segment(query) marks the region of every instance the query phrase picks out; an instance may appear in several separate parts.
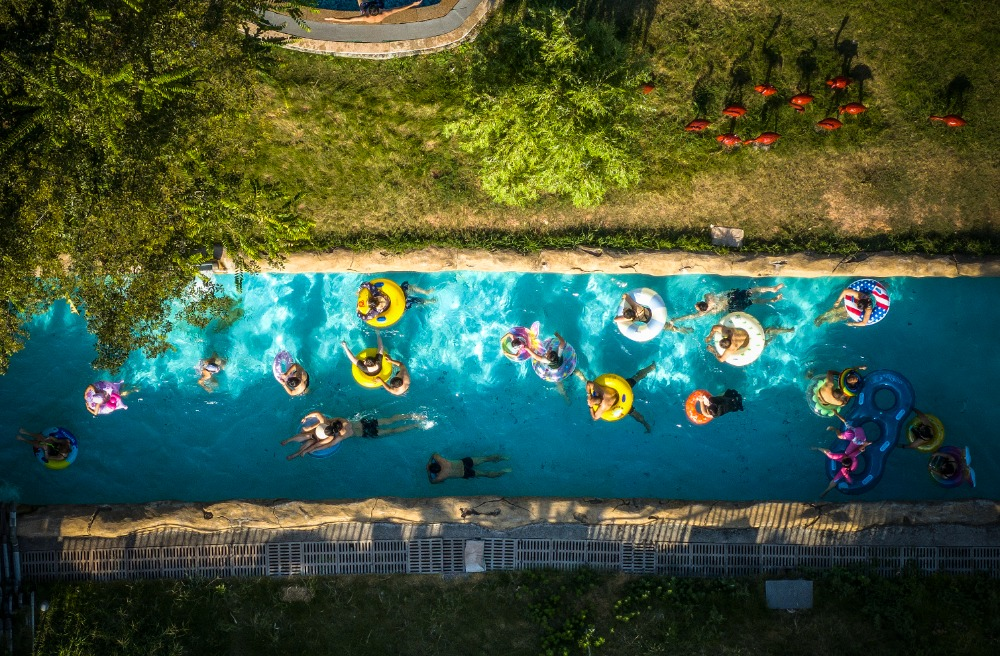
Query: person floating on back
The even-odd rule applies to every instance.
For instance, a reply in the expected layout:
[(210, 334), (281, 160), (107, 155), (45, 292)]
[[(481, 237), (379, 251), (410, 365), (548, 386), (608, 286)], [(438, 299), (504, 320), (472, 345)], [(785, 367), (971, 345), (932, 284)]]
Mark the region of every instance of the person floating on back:
[(478, 478), (496, 478), (513, 471), (507, 468), (496, 471), (478, 471), (474, 468), (481, 464), (509, 460), (505, 455), (493, 455), (482, 457), (466, 457), (459, 460), (449, 460), (435, 452), (431, 457), (426, 467), (429, 481), (433, 484), (441, 483), (450, 478), (461, 478), (465, 479)]

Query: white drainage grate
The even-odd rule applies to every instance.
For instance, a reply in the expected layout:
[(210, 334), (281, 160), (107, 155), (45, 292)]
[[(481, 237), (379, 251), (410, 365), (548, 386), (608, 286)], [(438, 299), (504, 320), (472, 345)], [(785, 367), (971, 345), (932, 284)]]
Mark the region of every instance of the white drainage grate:
[[(109, 547), (105, 540), (100, 548), (81, 548), (82, 540), (60, 550), (21, 551), (23, 578), (33, 580), (112, 580), (197, 577), (319, 575), (389, 573), (448, 574), (465, 572), (465, 539), (430, 538), (413, 540), (292, 542), (245, 544), (211, 544), (176, 546)], [(913, 565), (921, 570), (966, 573), (981, 571), (1000, 576), (1000, 547), (921, 547), (736, 544), (489, 538), (481, 540), (485, 570), (510, 570), (540, 568), (572, 569), (587, 567), (635, 573), (651, 573), (681, 576), (748, 576), (841, 566), (864, 567), (890, 577)]]

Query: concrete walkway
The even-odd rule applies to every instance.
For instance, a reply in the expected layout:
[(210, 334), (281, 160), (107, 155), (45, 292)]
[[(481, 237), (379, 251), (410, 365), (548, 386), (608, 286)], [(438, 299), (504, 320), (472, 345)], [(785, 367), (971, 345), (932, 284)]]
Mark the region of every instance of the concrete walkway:
[[(304, 29), (283, 15), (267, 12), (265, 18), (277, 25), (282, 25), (280, 34), (295, 37), (283, 45), (288, 49), (358, 58), (388, 58), (428, 53), (447, 48), (474, 37), (479, 27), (499, 0), (458, 0), (453, 9), (442, 17), (416, 22), (385, 24), (348, 24), (309, 20), (304, 21), (309, 30)], [(267, 36), (277, 36), (273, 32)]]

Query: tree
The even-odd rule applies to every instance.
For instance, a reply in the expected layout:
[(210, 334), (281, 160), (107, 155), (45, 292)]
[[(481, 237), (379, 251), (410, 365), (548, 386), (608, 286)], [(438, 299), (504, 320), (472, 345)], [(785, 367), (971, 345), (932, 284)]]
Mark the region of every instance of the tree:
[(167, 350), (172, 320), (183, 319), (203, 327), (230, 304), (212, 283), (194, 285), (200, 265), (218, 244), (227, 249), (240, 271), (254, 271), (256, 260), (279, 261), (283, 250), (308, 237), (309, 225), (294, 209), (296, 197), (277, 185), (264, 185), (245, 173), (245, 160), (252, 159), (262, 131), (251, 116), (259, 77), (271, 64), (269, 47), (246, 33), (245, 25), (260, 25), (260, 9), (273, 3), (179, 0), (0, 0), (0, 288), (6, 301), (0, 309), (0, 374), (28, 337), (25, 324), (63, 298), (82, 311), (97, 340), (95, 367), (116, 370), (135, 349), (154, 356)]
[(467, 99), (467, 116), (446, 126), (446, 134), (458, 137), (462, 149), (480, 158), (480, 179), (484, 191), (501, 204), (524, 205), (547, 193), (569, 198), (577, 206), (597, 206), (611, 187), (627, 188), (639, 181), (641, 166), (635, 150), (642, 115), (648, 111), (638, 88), (649, 72), (614, 35), (609, 25), (596, 21), (581, 22), (562, 10), (528, 10), (517, 24), (504, 25), (481, 36), (474, 48)]

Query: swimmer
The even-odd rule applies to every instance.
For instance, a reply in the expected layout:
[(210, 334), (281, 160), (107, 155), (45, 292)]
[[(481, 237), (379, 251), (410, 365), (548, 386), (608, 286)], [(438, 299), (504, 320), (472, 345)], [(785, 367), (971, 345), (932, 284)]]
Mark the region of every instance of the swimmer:
[(46, 461), (58, 461), (65, 460), (70, 454), (72, 450), (72, 443), (66, 439), (30, 432), (20, 427), (17, 437), (18, 440), (28, 443), (33, 447), (43, 451), (43, 455)]
[(710, 396), (706, 402), (699, 398), (695, 402), (696, 407), (700, 413), (715, 418), (720, 417), (731, 412), (740, 411), (744, 411), (742, 396), (738, 391), (729, 388), (722, 396)]
[(342, 347), (352, 364), (369, 376), (376, 376), (381, 372), (384, 353), (384, 346), (380, 335), (376, 330), (377, 346), (377, 352), (374, 356), (370, 356), (360, 360), (351, 351), (347, 345), (346, 341), (341, 342)]
[(306, 370), (302, 366), (297, 363), (293, 363), (285, 373), (280, 381), (283, 387), (288, 394), (292, 396), (298, 396), (307, 392), (309, 385), (309, 376)]
[(961, 460), (946, 450), (936, 452), (931, 458), (928, 465), (929, 469), (936, 479), (947, 481), (954, 480), (961, 472), (961, 482), (969, 483), (972, 487), (976, 487), (976, 481), (973, 471), (969, 465), (968, 458), (969, 451), (967, 447)]
[[(712, 328), (709, 334), (705, 339), (709, 352), (713, 354), (719, 362), (725, 362), (731, 357), (739, 353), (749, 343), (750, 337), (749, 333), (741, 328), (731, 328), (717, 323)], [(770, 327), (764, 329), (765, 346), (771, 342), (776, 335), (795, 332), (794, 328)], [(717, 352), (713, 338), (718, 332), (722, 337), (717, 345), (724, 350), (721, 354)]]
[[(587, 402), (593, 421), (600, 420), (602, 414), (615, 406), (619, 401), (618, 392), (611, 388), (599, 384), (594, 380), (590, 380), (578, 369), (575, 373), (586, 385)], [(655, 363), (640, 370), (626, 380), (627, 384), (634, 389), (635, 385), (655, 369)], [(633, 404), (628, 414), (644, 426), (646, 432), (651, 433), (651, 427), (642, 415), (638, 412)]]
[(139, 389), (134, 387), (122, 389), (123, 381), (114, 382), (104, 381), (100, 381), (90, 385), (85, 389), (84, 396), (86, 409), (94, 416), (108, 414), (116, 410), (127, 408), (122, 399), (129, 394)]
[[(873, 299), (869, 293), (856, 291), (846, 287), (840, 294), (831, 309), (822, 314), (813, 321), (817, 328), (825, 323), (846, 322), (853, 327), (860, 327), (868, 325), (873, 309)], [(843, 302), (847, 298), (853, 299), (858, 308), (862, 310), (863, 314), (862, 320), (858, 322), (852, 321)]]
[(359, 312), (359, 316), (365, 320), (385, 314), (389, 309), (391, 303), (389, 297), (381, 289), (370, 282), (366, 281), (360, 285), (360, 290), (368, 290), (369, 294), (370, 313), (366, 315)]
[[(616, 316), (613, 320), (616, 324), (629, 325), (636, 323), (649, 323), (652, 319), (652, 311), (650, 308), (637, 303), (634, 298), (625, 292), (622, 296), (624, 305), (621, 316)], [(664, 325), (664, 329), (682, 333), (689, 333), (693, 331), (693, 328), (675, 326), (673, 321), (667, 321)]]
[[(557, 348), (548, 350), (545, 354), (540, 355), (530, 350), (528, 352), (531, 359), (539, 362), (553, 370), (559, 369), (563, 363), (563, 355), (566, 344), (565, 340), (557, 331), (554, 334), (558, 341)], [(518, 345), (517, 342), (523, 342), (517, 338), (513, 338), (512, 344)]]
[(842, 455), (852, 455), (860, 450), (863, 450), (872, 444), (867, 440), (864, 430), (860, 427), (853, 427), (846, 423), (843, 431), (837, 431), (836, 427), (828, 426), (827, 430), (836, 431), (838, 439), (847, 440), (850, 442)]
[(200, 377), (198, 383), (206, 392), (211, 393), (218, 387), (218, 381), (214, 379), (214, 375), (223, 371), (225, 364), (225, 360), (218, 357), (218, 355), (213, 353), (211, 357), (201, 360), (198, 366), (200, 373)]
[(395, 396), (402, 396), (409, 390), (411, 381), (408, 369), (404, 363), (398, 360), (391, 358), (387, 353), (384, 357), (385, 361), (397, 369), (394, 374), (388, 381), (377, 379), (381, 385), (386, 391)]
[(417, 0), (409, 5), (384, 11), (384, 0), (358, 0), (359, 9), (361, 13), (360, 16), (345, 18), (324, 18), (325, 21), (340, 23), (364, 23), (373, 24), (380, 23), (391, 15), (419, 6), (423, 0)]
[(330, 448), (338, 444), (349, 436), (350, 421), (342, 417), (330, 418), (325, 417), (321, 412), (313, 411), (302, 418), (300, 432), (293, 436), (281, 442), (282, 446), (292, 443), (303, 443), (296, 453), (287, 456), (288, 461), (315, 451)]
[(910, 448), (917, 449), (921, 447), (929, 446), (935, 440), (935, 428), (927, 415), (913, 407), (913, 411), (918, 420), (910, 426), (909, 433), (913, 439), (912, 443), (905, 439), (896, 445), (902, 448)]
[(834, 453), (827, 449), (812, 446), (813, 450), (822, 452), (828, 458), (838, 462), (839, 466), (838, 471), (825, 490), (821, 493), (820, 498), (823, 498), (828, 493), (835, 488), (840, 480), (844, 480), (849, 484), (853, 483), (850, 474), (856, 470), (859, 464), (858, 456), (865, 450), (870, 443), (866, 442), (861, 445), (855, 445), (853, 442), (847, 446), (850, 451), (850, 456), (846, 451), (843, 453)]
[[(850, 399), (840, 385), (840, 378), (846, 371), (845, 382), (851, 386), (856, 386), (862, 381), (857, 371), (865, 370), (867, 366), (860, 366), (846, 369), (842, 371), (828, 370), (821, 385), (817, 390), (817, 395), (821, 403), (828, 406), (839, 407), (845, 406)], [(812, 379), (813, 375), (811, 371), (806, 374), (807, 379)]]
[(431, 457), (426, 467), (430, 483), (435, 484), (441, 483), (450, 478), (496, 478), (513, 471), (508, 468), (497, 471), (476, 471), (475, 466), (485, 463), (507, 461), (508, 457), (499, 454), (482, 457), (466, 457), (459, 460), (449, 460), (435, 452)]
[[(783, 295), (778, 293), (784, 287), (784, 283), (768, 287), (755, 287), (747, 289), (735, 289), (716, 294), (710, 293), (705, 294), (702, 301), (695, 303), (696, 312), (674, 319), (674, 323), (682, 321), (721, 313), (742, 312), (754, 304), (767, 304), (783, 300)], [(773, 298), (767, 299), (759, 297), (765, 293), (776, 294)]]
[[(425, 290), (410, 284), (404, 281), (400, 286), (406, 299), (405, 309), (409, 309), (414, 305), (418, 305), (436, 303), (436, 299), (429, 296), (433, 291), (433, 289)], [(416, 296), (412, 294), (419, 294), (423, 296)]]

